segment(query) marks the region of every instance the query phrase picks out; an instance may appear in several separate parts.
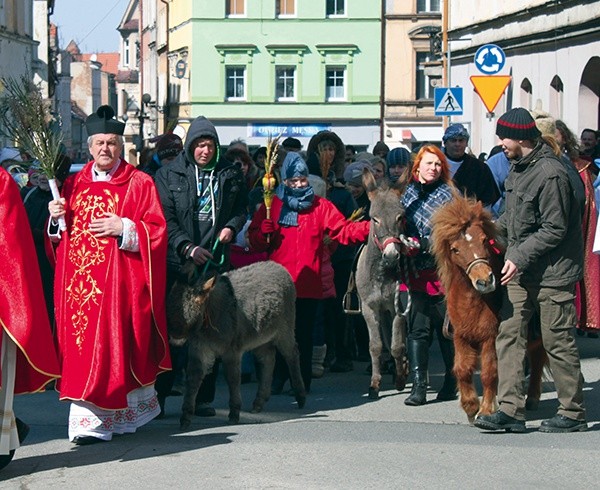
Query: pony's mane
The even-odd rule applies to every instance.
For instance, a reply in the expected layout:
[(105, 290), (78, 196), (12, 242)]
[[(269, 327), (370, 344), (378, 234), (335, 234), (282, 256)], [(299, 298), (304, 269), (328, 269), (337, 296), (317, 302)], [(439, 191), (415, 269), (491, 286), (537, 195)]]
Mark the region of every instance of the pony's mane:
[(473, 199), (459, 196), (455, 196), (452, 200), (437, 210), (432, 217), (432, 225), (431, 250), (436, 259), (439, 275), (444, 287), (448, 287), (452, 276), (453, 266), (451, 259), (450, 243), (457, 239), (463, 231), (472, 224), (480, 224), (487, 237), (494, 240), (498, 234), (498, 230), (492, 219), (491, 213), (484, 209), (481, 203)]

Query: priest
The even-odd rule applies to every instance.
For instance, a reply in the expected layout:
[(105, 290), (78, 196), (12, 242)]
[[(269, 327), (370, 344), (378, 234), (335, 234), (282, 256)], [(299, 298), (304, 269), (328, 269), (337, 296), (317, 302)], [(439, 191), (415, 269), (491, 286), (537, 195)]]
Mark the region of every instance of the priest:
[(2, 260), (0, 267), (0, 470), (8, 464), (29, 430), (27, 425), (15, 417), (13, 410), (13, 394), (42, 392), (46, 384), (59, 376), (59, 368), (44, 300), (42, 284), (35, 256), (35, 249), (25, 210), (20, 198), (18, 186), (8, 172), (0, 167), (0, 256)]
[[(122, 158), (124, 124), (114, 119), (114, 110), (105, 104), (86, 119), (89, 151), (93, 158), (77, 175), (67, 179), (63, 187), (63, 198), (49, 202), (50, 220), (48, 234), (53, 242), (56, 262), (55, 292), (58, 351), (62, 377), (57, 385), (61, 400), (70, 400), (69, 439), (76, 444), (83, 445), (112, 440), (113, 434), (131, 433), (158, 415), (160, 411), (154, 386), (157, 375), (170, 369), (164, 306), (167, 244), (166, 223), (154, 184), (150, 176), (136, 169)], [(65, 217), (67, 230), (61, 231), (56, 223), (59, 217)]]

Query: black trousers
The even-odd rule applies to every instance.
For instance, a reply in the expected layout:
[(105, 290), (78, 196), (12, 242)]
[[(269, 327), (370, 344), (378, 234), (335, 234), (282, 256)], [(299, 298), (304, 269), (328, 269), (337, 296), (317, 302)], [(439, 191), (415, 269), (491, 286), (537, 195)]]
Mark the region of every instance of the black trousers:
[[(312, 376), (312, 360), (313, 332), (319, 299), (296, 298), (296, 316), (295, 335), (298, 346), (299, 352), (301, 373), (307, 392), (310, 388)], [(286, 362), (281, 355), (277, 353), (273, 379), (273, 385), (283, 385), (289, 377), (289, 373)]]

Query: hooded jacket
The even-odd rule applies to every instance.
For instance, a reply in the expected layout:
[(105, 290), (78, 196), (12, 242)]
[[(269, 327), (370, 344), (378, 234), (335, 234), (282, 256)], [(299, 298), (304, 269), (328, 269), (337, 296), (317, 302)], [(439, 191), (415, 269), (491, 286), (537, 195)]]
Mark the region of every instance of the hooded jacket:
[[(246, 220), (247, 193), (242, 172), (239, 167), (224, 159), (220, 159), (220, 146), (217, 132), (213, 124), (201, 115), (192, 122), (185, 140), (184, 149), (172, 163), (159, 169), (156, 174), (156, 183), (167, 223), (168, 231), (168, 245), (167, 262), (170, 269), (178, 269), (189, 256), (185, 252), (189, 244), (198, 245), (210, 251), (221, 230), (227, 227), (232, 229), (235, 237), (242, 228)], [(215, 205), (216, 211), (214, 224), (207, 233), (202, 234), (195, 224), (194, 217), (198, 211), (196, 168), (201, 172), (214, 172), (214, 176), (217, 180), (219, 189)], [(200, 137), (207, 137), (214, 140), (216, 148), (212, 159), (202, 168), (198, 167), (194, 159), (193, 150), (194, 144)], [(223, 269), (227, 268), (228, 246), (221, 250), (217, 250), (217, 254), (224, 253), (226, 258)]]

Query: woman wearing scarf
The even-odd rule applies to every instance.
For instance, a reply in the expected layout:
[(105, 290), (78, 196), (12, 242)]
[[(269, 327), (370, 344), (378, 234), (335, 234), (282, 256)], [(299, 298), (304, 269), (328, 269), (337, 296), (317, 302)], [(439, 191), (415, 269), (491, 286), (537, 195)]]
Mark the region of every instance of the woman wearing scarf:
[[(255, 214), (249, 229), (250, 244), (256, 251), (268, 253), (269, 259), (280, 264), (288, 270), (295, 284), (297, 293), (296, 308), (296, 340), (299, 348), (302, 376), (307, 392), (310, 388), (312, 365), (312, 330), (314, 325), (318, 300), (322, 298), (321, 263), (324, 233), (343, 245), (362, 242), (368, 238), (369, 222), (348, 222), (331, 202), (316, 195), (308, 181), (309, 169), (299, 154), (291, 152), (287, 154), (283, 163), (281, 174), (283, 181), (277, 188), (271, 209), (271, 219), (266, 219), (266, 209), (263, 204)], [(273, 393), (281, 392), (287, 378), (285, 364), (278, 358), (273, 379)]]

